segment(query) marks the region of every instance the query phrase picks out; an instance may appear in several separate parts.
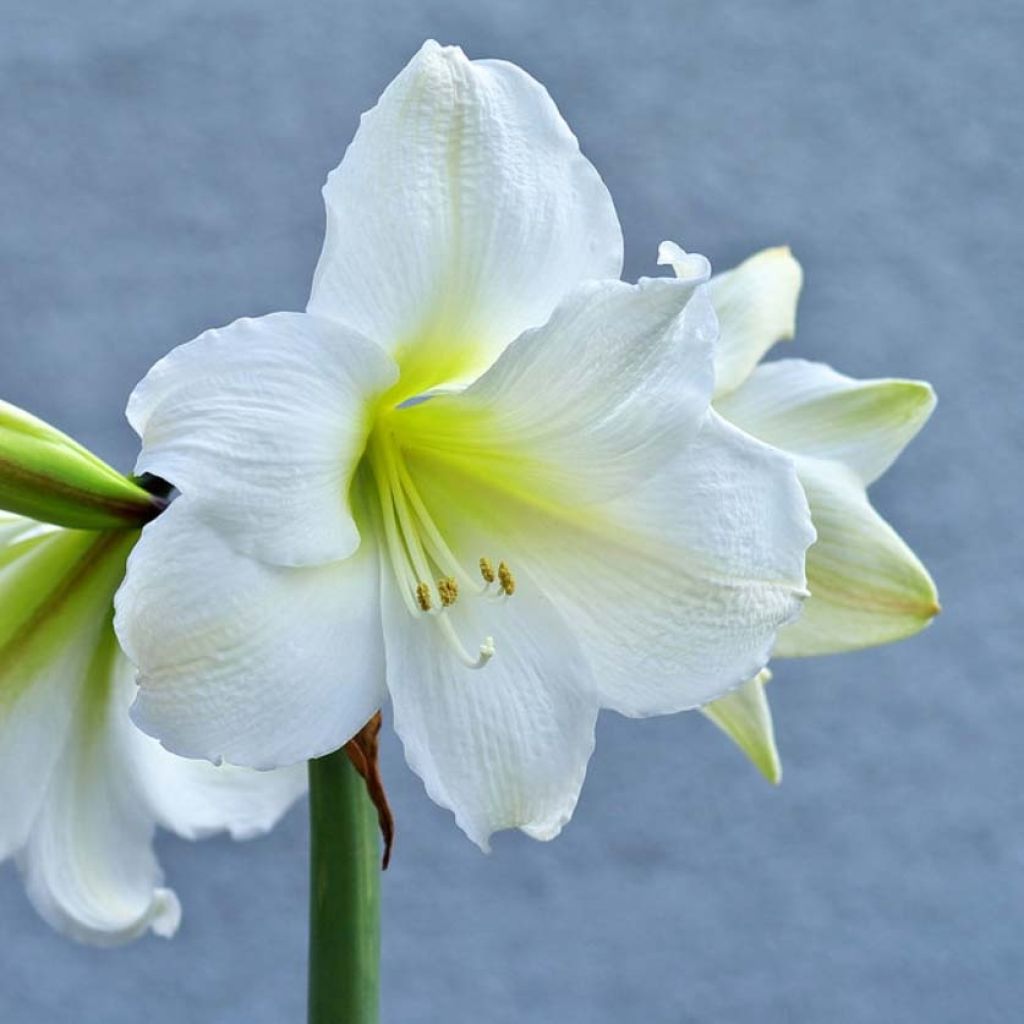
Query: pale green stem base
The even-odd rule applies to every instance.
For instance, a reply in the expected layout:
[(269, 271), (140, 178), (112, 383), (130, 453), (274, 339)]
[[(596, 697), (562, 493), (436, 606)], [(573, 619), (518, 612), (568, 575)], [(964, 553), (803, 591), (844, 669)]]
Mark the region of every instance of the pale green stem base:
[(379, 907), (380, 859), (376, 813), (362, 780), (343, 750), (309, 762), (311, 867), (308, 1014), (309, 1024), (377, 1024), (379, 1017), (380, 916)]

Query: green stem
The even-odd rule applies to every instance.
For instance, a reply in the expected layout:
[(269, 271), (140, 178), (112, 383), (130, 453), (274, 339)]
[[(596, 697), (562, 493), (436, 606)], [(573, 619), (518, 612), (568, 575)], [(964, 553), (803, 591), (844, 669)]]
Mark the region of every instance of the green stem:
[(378, 826), (374, 809), (362, 779), (341, 750), (309, 762), (311, 875), (308, 1010), (308, 1024), (377, 1024), (379, 1013), (379, 973), (380, 943)]

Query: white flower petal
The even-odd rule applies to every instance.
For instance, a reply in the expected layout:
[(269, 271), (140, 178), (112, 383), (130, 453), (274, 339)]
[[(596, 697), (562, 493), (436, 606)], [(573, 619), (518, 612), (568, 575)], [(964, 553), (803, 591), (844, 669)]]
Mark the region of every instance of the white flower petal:
[[(794, 337), (797, 305), (802, 284), (802, 269), (787, 247), (778, 247), (761, 251), (734, 268), (712, 278), (709, 286), (712, 303), (718, 316), (720, 331), (715, 353), (716, 397), (732, 391), (744, 382), (765, 353), (778, 341)], [(690, 273), (689, 257), (673, 243), (662, 243), (659, 253), (659, 264), (671, 263), (679, 276)]]
[(444, 459), (476, 464), (482, 476), (501, 475), (504, 486), (580, 504), (606, 500), (645, 481), (697, 435), (707, 410), (712, 386), (711, 352), (716, 324), (702, 283), (709, 271), (705, 260), (703, 275), (689, 282), (650, 278), (632, 286), (618, 281), (590, 282), (575, 288), (543, 327), (524, 333), (478, 381), (462, 393), (443, 395), (398, 413), (395, 423), (410, 448)]
[(272, 771), (258, 771), (226, 764), (215, 766), (204, 760), (185, 759), (170, 753), (156, 741), (133, 726), (137, 744), (142, 748), (137, 756), (140, 785), (144, 786), (146, 801), (158, 824), (187, 839), (199, 839), (226, 830), (234, 840), (246, 840), (267, 833), (306, 790), (308, 772), (304, 762)]
[(835, 463), (798, 456), (796, 470), (806, 491), (818, 537), (807, 556), (808, 586), (812, 592), (800, 620), (781, 631), (775, 654), (782, 656), (828, 654), (891, 642), (914, 634), (927, 625), (939, 610), (936, 589), (927, 571), (907, 545), (870, 505), (860, 479), (850, 469)]
[(715, 401), (715, 408), (731, 422), (769, 444), (795, 454), (838, 462), (850, 468), (866, 486), (879, 477), (923, 426), (935, 406), (935, 396), (930, 386), (924, 382), (892, 379), (858, 381), (838, 373), (826, 365), (799, 360), (784, 360), (760, 365), (740, 389)]
[[(510, 488), (499, 460), (487, 469), (430, 453), (407, 452), (408, 465), (428, 508), (442, 510), (447, 531), (455, 509), (478, 524), (485, 535), (465, 551), (507, 560), (517, 574), (522, 569), (565, 619), (593, 669), (601, 704), (633, 716), (668, 713), (703, 705), (755, 675), (767, 661), (778, 628), (797, 615), (804, 592), (804, 553), (813, 538), (807, 504), (789, 459), (741, 433), (710, 412), (698, 436), (655, 475), (611, 501), (581, 507), (545, 492)], [(591, 487), (585, 460), (581, 460), (580, 491)]]
[(328, 228), (310, 299), (309, 311), (343, 320), (396, 354), (414, 391), (475, 375), (524, 329), (543, 323), (563, 295), (582, 279), (619, 277), (622, 261), (622, 235), (610, 196), (543, 87), (514, 65), (496, 61), (469, 61), (460, 50), (428, 42), (387, 88), (375, 108), (367, 113), (341, 164), (329, 177), (324, 190)]
[(379, 347), (338, 324), (304, 314), (280, 313), (256, 319), (243, 319), (182, 345), (156, 364), (130, 397), (128, 415), (144, 446), (136, 469), (166, 478), (191, 499), (194, 508), (238, 550), (283, 565), (316, 564), (348, 556), (360, 541), (347, 501), (348, 486), (366, 441), (374, 399), (395, 381), (396, 368)]
[(125, 534), (123, 540), (81, 531), (67, 531), (19, 517), (0, 518), (3, 541), (0, 553), (0, 723), (0, 859), (4, 859), (24, 844), (42, 805), (51, 774), (58, 760), (80, 698), (83, 670), (108, 621), (110, 597), (119, 580), (132, 534)]
[(490, 630), (497, 653), (482, 669), (471, 670), (458, 660), (433, 617), (413, 618), (407, 611), (390, 573), (384, 574), (384, 629), (395, 730), (402, 739), (410, 766), (422, 778), (431, 798), (454, 812), (459, 826), (485, 851), (492, 831), (517, 826), (536, 839), (552, 839), (572, 815), (593, 746), (597, 709), (585, 661), (555, 608), (529, 588), (503, 605), (477, 599), (461, 600), (445, 613), (463, 643), (474, 652)]
[(9, 857), (25, 843), (43, 801), (49, 778), (58, 760), (75, 705), (69, 698), (59, 663), (55, 671), (31, 682), (23, 696), (9, 706), (5, 702), (0, 714), (0, 778), (5, 779), (3, 812), (0, 818), (0, 861)]
[(117, 629), (126, 653), (139, 667), (140, 693), (132, 712), (137, 724), (175, 753), (258, 768), (272, 768), (296, 763), (340, 748), (368, 719), (384, 700), (378, 556), (368, 536), (351, 558), (322, 567), (292, 568), (266, 565), (238, 553), (198, 517), (187, 499), (180, 499), (147, 528), (130, 559), (126, 580), (117, 597)]
[(782, 768), (775, 741), (773, 724), (765, 688), (772, 674), (766, 669), (737, 689), (700, 709), (702, 712), (736, 744), (767, 779), (774, 784), (781, 782)]
[(18, 857), (30, 898), (42, 917), (61, 932), (82, 941), (98, 945), (116, 945), (151, 930), (162, 935), (174, 934), (180, 918), (180, 907), (174, 894), (162, 886), (162, 873), (151, 848), (155, 824), (133, 774), (132, 737), (125, 702), (112, 688), (130, 688), (130, 668), (121, 656), (112, 633), (108, 631), (84, 671), (84, 692), (71, 730), (27, 844)]
[(805, 593), (804, 555), (813, 537), (806, 501), (788, 459), (747, 437), (710, 412), (700, 435), (656, 476), (633, 492), (597, 508), (581, 520), (546, 525), (542, 516), (520, 529), (521, 553), (516, 555), (563, 610), (594, 668), (602, 705), (632, 716), (672, 713), (705, 704), (755, 675), (767, 662), (778, 629), (798, 616)]

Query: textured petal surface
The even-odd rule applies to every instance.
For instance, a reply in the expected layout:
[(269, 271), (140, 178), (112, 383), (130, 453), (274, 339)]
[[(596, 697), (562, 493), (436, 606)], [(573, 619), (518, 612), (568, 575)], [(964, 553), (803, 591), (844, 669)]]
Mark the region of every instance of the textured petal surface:
[(818, 536), (807, 557), (808, 586), (812, 594), (799, 621), (782, 630), (775, 652), (782, 657), (833, 653), (891, 642), (914, 634), (927, 625), (939, 610), (936, 588), (926, 569), (898, 534), (870, 505), (861, 480), (849, 469), (837, 463), (797, 457), (797, 470), (809, 501)]
[(454, 629), (470, 649), (492, 634), (497, 654), (480, 670), (467, 669), (455, 655), (434, 618), (409, 616), (390, 574), (385, 574), (385, 630), (389, 690), (392, 699), (395, 729), (403, 741), (407, 759), (437, 803), (452, 810), (461, 829), (486, 851), (491, 832), (517, 826), (536, 839), (553, 839), (573, 812), (593, 746), (597, 707), (586, 662), (555, 608), (525, 579), (515, 598), (500, 606), (481, 600), (464, 600), (445, 613)]
[(209, 331), (157, 362), (129, 399), (128, 416), (144, 445), (136, 469), (168, 479), (189, 498), (194, 509), (238, 550), (281, 565), (316, 564), (347, 556), (358, 546), (359, 537), (347, 500), (349, 484), (365, 444), (375, 400), (395, 380), (396, 368), (380, 348), (341, 325), (305, 314), (279, 313), (256, 319), (244, 319), (222, 329)]
[[(436, 452), (407, 452), (410, 470), (426, 503), (444, 523), (453, 504), (487, 529), (473, 554), (506, 559), (516, 572), (522, 568), (568, 623), (593, 671), (602, 705), (633, 715), (668, 713), (705, 704), (753, 676), (766, 663), (778, 628), (797, 615), (804, 592), (803, 554), (813, 538), (806, 501), (789, 460), (709, 414), (698, 436), (656, 475), (612, 500), (581, 506), (566, 503), (562, 495), (505, 488), (506, 477), (499, 459), (475, 465), (445, 458)], [(579, 476), (581, 493), (592, 486), (583, 462)]]
[(776, 746), (772, 717), (764, 687), (771, 678), (771, 673), (765, 669), (741, 687), (703, 707), (701, 711), (735, 743), (770, 782), (777, 784), (782, 780), (782, 767)]
[(834, 461), (847, 467), (867, 486), (881, 475), (926, 422), (935, 406), (935, 394), (926, 382), (890, 379), (858, 381), (838, 373), (826, 365), (802, 360), (784, 360), (760, 365), (740, 389), (715, 401), (715, 408), (731, 422), (769, 444), (794, 454)]
[(710, 270), (705, 262), (692, 280), (647, 279), (634, 286), (616, 281), (586, 283), (573, 291), (543, 327), (522, 335), (476, 383), (462, 393), (440, 396), (395, 414), (395, 427), (407, 445), (488, 475), (499, 475), (504, 487), (576, 504), (606, 500), (651, 477), (699, 432), (710, 400), (715, 319), (702, 284)]
[(379, 567), (374, 545), (366, 538), (352, 558), (321, 567), (293, 568), (265, 565), (236, 552), (194, 512), (186, 499), (181, 499), (146, 529), (129, 562), (128, 575), (117, 597), (117, 629), (126, 652), (139, 669), (140, 693), (132, 712), (136, 723), (175, 753), (260, 768), (285, 766), (338, 749), (364, 724), (382, 702), (384, 669), (380, 628)]
[(789, 460), (743, 435), (711, 413), (696, 440), (641, 487), (589, 512), (584, 518), (549, 521), (542, 515), (516, 525), (519, 540), (515, 553), (563, 610), (593, 666), (603, 706), (634, 716), (669, 713), (704, 704), (752, 677), (766, 664), (778, 629), (798, 616), (805, 593), (804, 555), (814, 536), (805, 499)]
[[(787, 247), (776, 247), (759, 252), (736, 267), (712, 278), (709, 286), (712, 302), (720, 322), (720, 333), (715, 353), (716, 396), (728, 393), (743, 383), (766, 352), (778, 341), (794, 337), (797, 305), (802, 284), (802, 269)], [(672, 242), (664, 242), (659, 249), (659, 263), (672, 265), (678, 276), (690, 274), (692, 257)]]
[(619, 277), (622, 259), (621, 231), (609, 194), (543, 87), (514, 65), (496, 61), (469, 61), (461, 50), (428, 42), (388, 87), (374, 109), (367, 113), (340, 166), (329, 176), (324, 192), (327, 214), (326, 241), (313, 283), (309, 311), (339, 318), (386, 347), (399, 359), (408, 395), (445, 382), (467, 379), (483, 368), (524, 329), (543, 323), (562, 296), (581, 279)]

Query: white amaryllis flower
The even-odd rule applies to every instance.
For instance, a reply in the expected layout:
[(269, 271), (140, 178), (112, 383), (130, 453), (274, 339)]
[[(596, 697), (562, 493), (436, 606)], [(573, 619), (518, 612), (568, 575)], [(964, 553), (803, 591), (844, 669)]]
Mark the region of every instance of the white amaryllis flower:
[(689, 277), (621, 284), (622, 237), (609, 194), (543, 88), (511, 63), (467, 60), (460, 50), (428, 43), (386, 90), (325, 187), (327, 235), (306, 314), (280, 313), (209, 332), (158, 362), (130, 399), (129, 418), (144, 441), (139, 467), (174, 482), (183, 496), (145, 531), (118, 599), (118, 631), (140, 674), (134, 720), (176, 752), (260, 767), (287, 764), (340, 748), (388, 697), (409, 762), (470, 837), (485, 848), (491, 831), (515, 826), (538, 838), (554, 837), (572, 812), (592, 748), (598, 707), (640, 716), (704, 705), (762, 668), (779, 626), (795, 617), (805, 592), (803, 557), (814, 533), (790, 461), (739, 432), (710, 410), (715, 319), (706, 291), (707, 262), (695, 257)]
[[(907, 638), (927, 625), (939, 610), (935, 585), (917, 556), (871, 505), (866, 492), (925, 424), (935, 406), (935, 394), (926, 382), (896, 379), (853, 380), (822, 364), (792, 358), (763, 364), (761, 359), (777, 341), (793, 338), (802, 276), (801, 267), (786, 247), (763, 250), (735, 268), (712, 278), (709, 290), (721, 326), (715, 353), (714, 409), (733, 424), (792, 457), (809, 503), (818, 538), (807, 555), (807, 577), (811, 595), (799, 620), (781, 630), (775, 652), (778, 657), (839, 653)], [(779, 766), (762, 679), (756, 679), (709, 710), (712, 716), (749, 754), (768, 776), (778, 778)], [(680, 277), (690, 273), (691, 257), (673, 243), (665, 242), (659, 251), (659, 262), (672, 265)]]
[(166, 888), (152, 846), (156, 824), (189, 839), (224, 830), (241, 839), (267, 831), (304, 789), (304, 773), (298, 769), (262, 773), (177, 758), (132, 725), (127, 712), (135, 691), (131, 666), (118, 647), (112, 624), (114, 594), (123, 577), (126, 556), (139, 536), (138, 530), (84, 531), (45, 525), (20, 516), (0, 512), (0, 861), (15, 855), (33, 905), (52, 926), (76, 940), (111, 946), (150, 931), (167, 937), (176, 930), (181, 912), (174, 892)]

